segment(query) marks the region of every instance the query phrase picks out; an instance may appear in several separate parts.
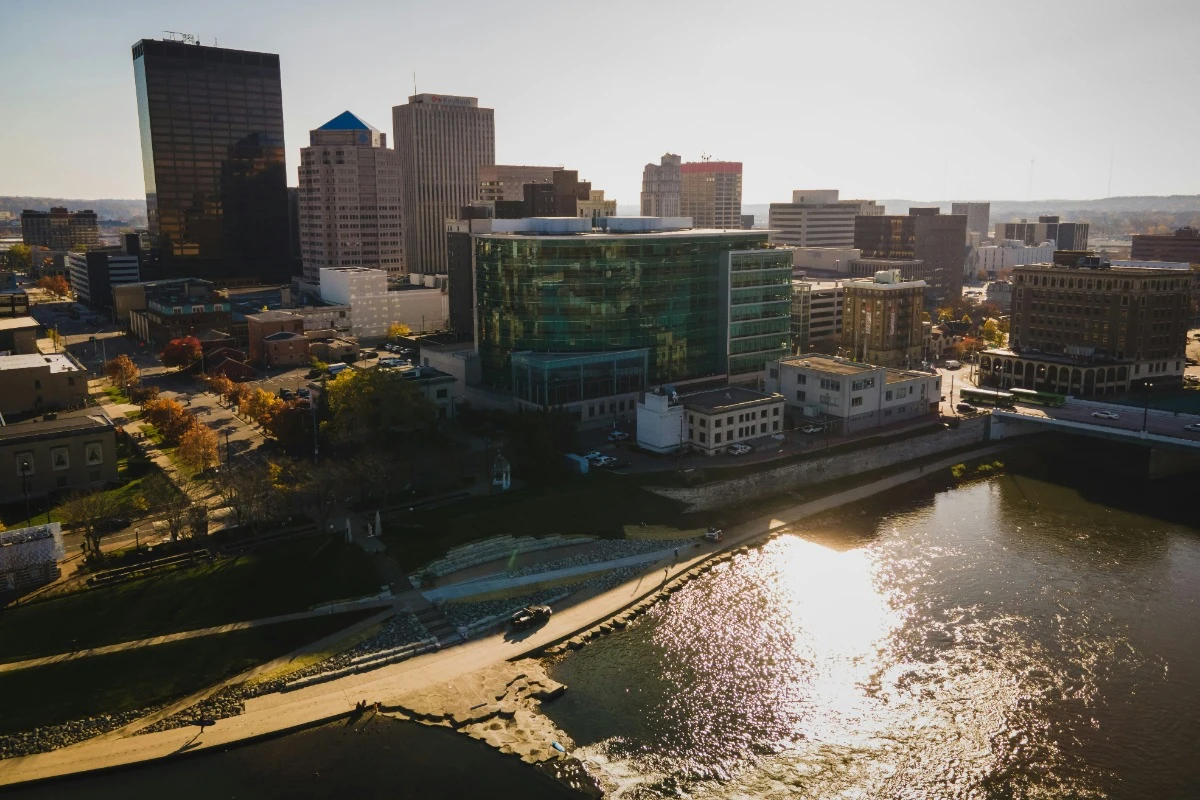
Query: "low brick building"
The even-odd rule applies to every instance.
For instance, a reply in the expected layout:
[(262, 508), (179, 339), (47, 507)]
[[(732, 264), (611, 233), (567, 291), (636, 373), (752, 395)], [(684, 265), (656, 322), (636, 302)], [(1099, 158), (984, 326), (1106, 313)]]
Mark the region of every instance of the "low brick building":
[(263, 338), (261, 342), (261, 362), (265, 367), (296, 366), (307, 364), (309, 360), (309, 339), (304, 334), (292, 331), (279, 331)]
[[(304, 338), (304, 318), (297, 314), (278, 310), (246, 315), (247, 334), (250, 362), (256, 365), (268, 366), (278, 363), (269, 360), (272, 356), (290, 358), (299, 345), (287, 337), (278, 338), (271, 341), (279, 345), (269, 346), (266, 339), (280, 333), (294, 333)], [(305, 355), (301, 361), (286, 361), (281, 363), (303, 363), (307, 358), (307, 344), (303, 344)], [(294, 342), (288, 346), (282, 346), (283, 342)], [(271, 355), (268, 350), (275, 351)]]
[(36, 342), (39, 324), (35, 319), (29, 316), (21, 316), (0, 320), (0, 354), (8, 355), (35, 354), (39, 353)]

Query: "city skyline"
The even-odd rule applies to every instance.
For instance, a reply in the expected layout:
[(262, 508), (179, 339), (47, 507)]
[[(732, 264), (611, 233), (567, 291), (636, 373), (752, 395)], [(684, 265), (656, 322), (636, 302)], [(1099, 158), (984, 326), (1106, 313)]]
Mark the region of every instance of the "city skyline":
[[(129, 46), (140, 39), (164, 37), (163, 29), (189, 30), (205, 44), (280, 54), (288, 184), (293, 185), (307, 132), (347, 108), (384, 131), (392, 109), (416, 91), (480, 97), (480, 105), (496, 109), (496, 161), (508, 164), (571, 164), (625, 208), (638, 205), (642, 167), (671, 151), (692, 162), (702, 156), (745, 163), (744, 203), (784, 202), (795, 187), (833, 187), (848, 197), (974, 199), (1086, 198), (1194, 192), (1200, 161), (1187, 137), (1200, 112), (1176, 101), (1175, 75), (1195, 74), (1200, 59), (1186, 40), (1199, 11), (1186, 3), (1163, 0), (1138, 6), (1117, 2), (1060, 4), (1025, 15), (1026, 3), (1011, 3), (1000, 20), (992, 6), (931, 4), (918, 9), (875, 4), (861, 11), (764, 4), (738, 30), (697, 4), (643, 7), (617, 4), (605, 14), (565, 19), (547, 4), (530, 4), (521, 16), (480, 5), (458, 15), (410, 4), (392, 8), (351, 2), (330, 20), (313, 3), (289, 6), (285, 17), (221, 2), (197, 8), (130, 2), (97, 17), (79, 2), (10, 9), (6, 31), (52, 30), (66, 40), (87, 38), (87, 48), (63, 48), (54, 59), (44, 59), (40, 36), (15, 36), (0, 56), (0, 70), (29, 77), (13, 86), (9, 104), (26, 110), (0, 133), (0, 149), (18, 156), (5, 165), (0, 194), (133, 199), (144, 195)], [(553, 34), (573, 36), (581, 67), (547, 73), (537, 59), (516, 58), (512, 44)], [(699, 86), (692, 79), (688, 42), (710, 33), (725, 36), (721, 56), (737, 67)], [(1151, 57), (1096, 59), (1045, 38), (1061, 22), (1092, 48), (1098, 40), (1124, 52), (1142, 51)], [(1038, 89), (1067, 82), (1082, 104), (1073, 115), (1038, 99)], [(1149, 112), (1170, 105), (1174, 124), (1145, 125)], [(881, 75), (913, 76), (902, 86), (876, 89)], [(775, 109), (750, 126), (737, 109)], [(890, 36), (864, 39), (863, 16)], [(595, 58), (609, 63), (600, 79), (583, 70)], [(676, 42), (660, 36), (671, 25), (680, 30)], [(724, 113), (713, 103), (730, 97)], [(353, 45), (356, 59), (341, 57)]]

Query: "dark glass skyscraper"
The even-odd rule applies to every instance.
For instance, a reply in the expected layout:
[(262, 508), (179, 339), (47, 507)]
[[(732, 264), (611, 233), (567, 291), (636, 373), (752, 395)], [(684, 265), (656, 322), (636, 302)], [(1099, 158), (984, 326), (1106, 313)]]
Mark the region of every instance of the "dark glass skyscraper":
[(141, 40), (132, 47), (150, 231), (161, 277), (197, 276), (225, 285), (286, 280), (290, 274), (289, 229), (279, 55), (164, 41)]

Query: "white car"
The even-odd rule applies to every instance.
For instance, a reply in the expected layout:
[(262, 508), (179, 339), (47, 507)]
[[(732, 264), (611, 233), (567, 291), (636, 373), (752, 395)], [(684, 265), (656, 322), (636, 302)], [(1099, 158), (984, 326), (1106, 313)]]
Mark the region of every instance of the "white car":
[(591, 461), (592, 465), (599, 467), (606, 467), (616, 463), (618, 459), (608, 456), (600, 456), (600, 457)]
[(1100, 419), (1116, 420), (1119, 419), (1119, 415), (1111, 411), (1104, 410), (1106, 411), (1100, 411), (1092, 412), (1092, 417)]
[(815, 434), (823, 432), (823, 427), (815, 425), (809, 424), (805, 425), (800, 429), (802, 433), (807, 434)]
[(594, 450), (589, 452), (584, 455), (585, 459), (591, 461), (595, 461), (604, 457), (598, 450)]
[(1185, 425), (1183, 429), (1190, 432), (1200, 432), (1200, 423), (1194, 423)]
[(608, 441), (613, 442), (621, 442), (629, 439), (629, 434), (621, 431), (616, 431), (614, 430), (608, 434)]
[(753, 448), (748, 445), (741, 443), (735, 443), (729, 447), (729, 452), (736, 456), (751, 453)]

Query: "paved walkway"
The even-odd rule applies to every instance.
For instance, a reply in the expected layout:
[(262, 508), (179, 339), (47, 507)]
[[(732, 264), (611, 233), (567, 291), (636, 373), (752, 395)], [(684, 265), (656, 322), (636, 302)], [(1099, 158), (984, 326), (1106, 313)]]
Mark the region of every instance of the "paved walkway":
[(727, 531), (723, 545), (700, 544), (679, 561), (659, 562), (642, 574), (612, 589), (562, 610), (538, 631), (523, 634), (499, 633), (438, 652), (290, 692), (267, 695), (247, 701), (245, 714), (221, 721), (198, 736), (193, 728), (184, 728), (122, 739), (92, 740), (52, 752), (0, 762), (0, 785), (86, 772), (172, 756), (184, 752), (226, 746), (249, 739), (291, 731), (339, 718), (351, 712), (358, 701), (380, 702), (386, 707), (404, 694), (427, 686), (448, 684), (456, 677), (504, 659), (520, 658), (610, 618), (718, 550), (733, 547), (816, 514), (866, 498), (970, 458), (983, 458), (1006, 448), (1002, 444), (954, 456), (752, 520)]
[(391, 606), (395, 601), (391, 598), (371, 598), (336, 603), (304, 611), (198, 629), (167, 634), (145, 639), (123, 642), (16, 662), (0, 663), (0, 674), (36, 667), (76, 660), (82, 658), (132, 650), (167, 643), (271, 625), (377, 606)]

